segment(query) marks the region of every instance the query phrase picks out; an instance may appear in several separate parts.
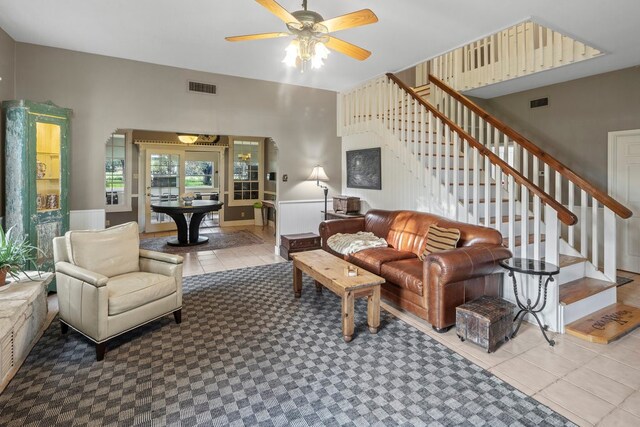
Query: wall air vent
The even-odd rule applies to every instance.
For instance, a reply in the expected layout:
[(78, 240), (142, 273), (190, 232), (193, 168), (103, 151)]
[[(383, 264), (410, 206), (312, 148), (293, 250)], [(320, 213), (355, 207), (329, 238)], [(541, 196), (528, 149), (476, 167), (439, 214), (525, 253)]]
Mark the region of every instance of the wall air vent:
[(541, 98), (533, 100), (530, 101), (530, 108), (537, 108), (547, 106), (549, 105), (549, 102), (548, 97), (543, 97), (545, 98)]
[(217, 89), (216, 85), (205, 83), (192, 81), (188, 81), (188, 89), (190, 92), (194, 92), (208, 94), (215, 95)]

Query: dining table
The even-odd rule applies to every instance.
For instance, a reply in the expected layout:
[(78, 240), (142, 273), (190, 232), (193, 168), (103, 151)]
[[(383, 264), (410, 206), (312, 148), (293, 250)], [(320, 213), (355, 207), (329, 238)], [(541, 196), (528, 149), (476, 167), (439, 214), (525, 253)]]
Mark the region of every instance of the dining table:
[[(173, 201), (164, 201), (153, 203), (150, 206), (152, 211), (165, 214), (171, 217), (176, 224), (177, 228), (177, 238), (171, 239), (166, 244), (173, 246), (190, 246), (203, 244), (207, 242), (210, 238), (199, 235), (200, 225), (205, 215), (210, 212), (217, 211), (222, 208), (223, 202), (212, 200), (196, 200), (186, 203), (182, 200), (177, 200)], [(187, 221), (188, 214), (190, 214), (190, 219)]]

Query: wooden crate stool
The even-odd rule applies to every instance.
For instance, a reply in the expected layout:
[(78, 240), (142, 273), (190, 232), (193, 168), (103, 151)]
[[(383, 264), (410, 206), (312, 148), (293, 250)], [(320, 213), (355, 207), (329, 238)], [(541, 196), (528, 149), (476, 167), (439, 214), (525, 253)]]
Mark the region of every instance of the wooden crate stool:
[(502, 341), (507, 341), (511, 336), (513, 329), (513, 312), (516, 305), (497, 297), (487, 296), (483, 296), (456, 308), (456, 328), (458, 337), (463, 341), (468, 340), (483, 347), (489, 353), (493, 352)]

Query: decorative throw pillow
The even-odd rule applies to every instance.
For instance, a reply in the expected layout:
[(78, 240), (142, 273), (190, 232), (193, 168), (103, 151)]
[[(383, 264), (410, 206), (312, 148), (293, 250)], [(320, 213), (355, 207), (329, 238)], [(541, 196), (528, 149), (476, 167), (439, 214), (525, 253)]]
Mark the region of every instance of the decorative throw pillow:
[(452, 249), (455, 249), (460, 237), (460, 230), (453, 228), (445, 228), (432, 224), (429, 228), (427, 234), (427, 239), (425, 249), (420, 259), (423, 259), (430, 254)]

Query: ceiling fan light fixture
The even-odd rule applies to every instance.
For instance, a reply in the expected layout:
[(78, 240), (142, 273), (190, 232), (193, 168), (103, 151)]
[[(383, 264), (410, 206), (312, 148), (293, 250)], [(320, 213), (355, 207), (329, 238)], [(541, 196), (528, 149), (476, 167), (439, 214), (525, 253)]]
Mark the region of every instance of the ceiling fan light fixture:
[(311, 60), (311, 65), (313, 69), (319, 69), (324, 65), (324, 61), (328, 56), (330, 52), (322, 42), (316, 42), (314, 48), (314, 54)]
[(285, 56), (282, 62), (288, 66), (295, 68), (297, 64), (298, 52), (298, 40), (293, 40), (288, 46), (285, 50)]

